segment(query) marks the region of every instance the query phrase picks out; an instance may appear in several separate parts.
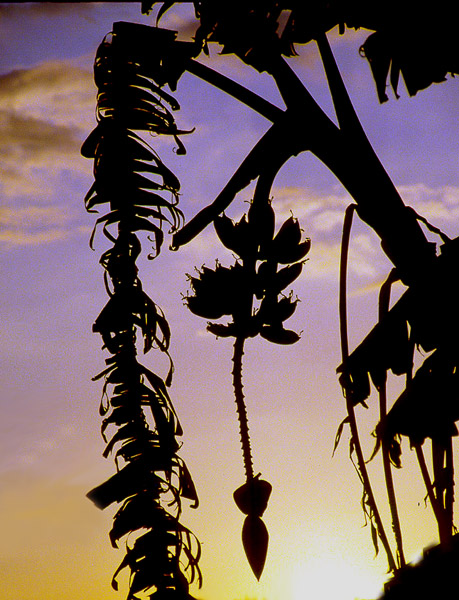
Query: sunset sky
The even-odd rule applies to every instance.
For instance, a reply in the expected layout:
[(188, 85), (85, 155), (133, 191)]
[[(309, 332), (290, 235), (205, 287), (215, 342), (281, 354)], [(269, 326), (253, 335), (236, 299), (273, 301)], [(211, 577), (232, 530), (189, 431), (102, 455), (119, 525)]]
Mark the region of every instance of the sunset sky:
[[(126, 598), (126, 579), (117, 593), (110, 588), (111, 577), (124, 553), (111, 548), (108, 536), (113, 510), (98, 511), (84, 494), (115, 472), (112, 460), (104, 460), (98, 409), (102, 384), (90, 380), (103, 369), (106, 356), (91, 326), (107, 299), (98, 257), (108, 246), (100, 232), (91, 251), (88, 242), (96, 216), (85, 212), (83, 199), (92, 182), (92, 162), (80, 156), (80, 145), (95, 125), (95, 92), (91, 65), (98, 45), (117, 20), (154, 24), (154, 16), (141, 16), (140, 3), (0, 3), (0, 237), (2, 292), (1, 304), (0, 539), (0, 600), (113, 600)], [(290, 326), (303, 333), (299, 342), (291, 347), (276, 346), (264, 340), (249, 340), (245, 351), (244, 380), (255, 469), (273, 484), (273, 494), (264, 518), (270, 533), (268, 560), (260, 583), (256, 582), (245, 559), (240, 538), (243, 519), (231, 495), (245, 481), (231, 383), (231, 342), (205, 332), (205, 321), (188, 313), (181, 296), (189, 290), (186, 274), (203, 265), (230, 264), (231, 256), (222, 250), (211, 227), (178, 252), (170, 252), (168, 238), (159, 259), (138, 261), (145, 291), (163, 308), (172, 328), (171, 352), (177, 369), (170, 393), (184, 429), (182, 454), (193, 476), (201, 502), (197, 511), (185, 507), (183, 521), (202, 541), (204, 586), (191, 592), (201, 600), (345, 600), (376, 598), (386, 578), (387, 563), (382, 550), (375, 559), (369, 527), (364, 527), (359, 480), (348, 457), (348, 430), (332, 458), (335, 433), (346, 412), (335, 371), (340, 361), (338, 326), (338, 262), (343, 212), (351, 200), (334, 176), (312, 155), (304, 154), (290, 161), (276, 179), (272, 200), (279, 224), (293, 212), (312, 244), (309, 260), (292, 288), (301, 300)], [(454, 238), (459, 234), (459, 185), (457, 115), (459, 79), (450, 78), (410, 99), (401, 85), (401, 97), (379, 105), (369, 67), (357, 50), (369, 32), (351, 30), (341, 37), (334, 30), (328, 35), (346, 84), (367, 135), (406, 203)], [(181, 207), (188, 220), (217, 195), (243, 158), (270, 125), (265, 119), (191, 75), (183, 75), (175, 95), (182, 107), (175, 117), (180, 128), (197, 130), (184, 138), (187, 156), (176, 156), (173, 142), (157, 138), (150, 141), (166, 163), (182, 182)], [(353, 231), (349, 279), (350, 343), (354, 348), (376, 322), (378, 288), (391, 268), (370, 228), (357, 222)], [(416, 559), (423, 547), (436, 542), (436, 530), (409, 444), (404, 440), (403, 469), (394, 474), (400, 499), (407, 558)], [(282, 102), (269, 78), (250, 71), (212, 47), (207, 63), (282, 107)], [(292, 63), (319, 104), (335, 118), (316, 47), (302, 46)], [(368, 410), (358, 410), (367, 458), (371, 453), (377, 413), (373, 395)], [(167, 13), (160, 25), (190, 34), (191, 7), (180, 5)], [(369, 466), (390, 533), (379, 455)], [(240, 217), (251, 197), (252, 187), (237, 197), (229, 214)], [(168, 370), (164, 357), (150, 353), (142, 360), (164, 376)]]

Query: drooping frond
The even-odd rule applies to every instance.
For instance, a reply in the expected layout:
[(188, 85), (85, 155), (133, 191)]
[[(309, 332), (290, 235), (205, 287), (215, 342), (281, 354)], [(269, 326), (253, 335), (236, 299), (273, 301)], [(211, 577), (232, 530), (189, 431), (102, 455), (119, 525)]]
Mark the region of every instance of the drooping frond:
[[(101, 429), (106, 445), (104, 457), (113, 456), (117, 471), (112, 477), (89, 492), (88, 497), (101, 509), (115, 503), (119, 504), (110, 533), (111, 544), (116, 548), (122, 539), (126, 539), (126, 554), (113, 577), (112, 586), (118, 588), (117, 575), (124, 568), (130, 569), (128, 600), (136, 600), (139, 593), (147, 593), (149, 597), (190, 598), (189, 585), (194, 581), (201, 583), (199, 542), (180, 521), (183, 498), (197, 508), (198, 498), (191, 475), (178, 453), (180, 445), (177, 439), (182, 430), (167, 389), (171, 383), (173, 367), (169, 352), (171, 332), (164, 313), (143, 290), (136, 263), (141, 251), (140, 233), (145, 232), (154, 243), (153, 259), (160, 252), (164, 237), (164, 224), (171, 231), (177, 230), (183, 218), (178, 206), (180, 182), (142, 136), (146, 134), (171, 135), (176, 140), (178, 153), (184, 153), (184, 147), (178, 136), (184, 132), (178, 129), (170, 109), (178, 110), (178, 102), (163, 88), (168, 79), (160, 58), (144, 61), (132, 41), (132, 27), (116, 23), (113, 34), (106, 37), (100, 46), (95, 61), (94, 74), (97, 87), (97, 126), (83, 145), (82, 154), (94, 159), (94, 183), (85, 198), (86, 208), (91, 212), (108, 206), (108, 212), (96, 220), (113, 246), (102, 254), (101, 260), (109, 299), (94, 323), (93, 330), (101, 335), (105, 349), (110, 353), (105, 369), (93, 379), (104, 379), (103, 396), (100, 411), (103, 418)], [(168, 356), (170, 367), (165, 380), (138, 361), (137, 338), (142, 339), (144, 354), (156, 347)]]

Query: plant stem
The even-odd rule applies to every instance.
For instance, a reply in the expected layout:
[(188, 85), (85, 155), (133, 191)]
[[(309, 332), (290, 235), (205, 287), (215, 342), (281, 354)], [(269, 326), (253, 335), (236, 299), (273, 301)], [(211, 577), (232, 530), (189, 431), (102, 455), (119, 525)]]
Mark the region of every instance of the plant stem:
[[(390, 509), (393, 530), (397, 548), (398, 564), (399, 568), (406, 565), (404, 554), (401, 527), (398, 512), (390, 458), (390, 452), (386, 435), (383, 433), (381, 445), (382, 449), (383, 466), (389, 505)], [(397, 278), (395, 269), (393, 269), (386, 280), (381, 287), (379, 298), (379, 320), (381, 321), (389, 311), (390, 293), (392, 284)], [(380, 422), (384, 423), (387, 413), (387, 404), (386, 375), (378, 390), (379, 396)]]
[[(400, 568), (406, 565), (404, 554), (401, 527), (398, 512), (395, 492), (392, 473), (389, 450), (387, 440), (383, 436), (382, 443), (382, 448), (383, 466), (387, 493), (392, 522), (392, 526), (397, 547), (398, 567)], [(386, 406), (387, 402), (386, 387), (385, 381), (379, 389), (380, 420), (383, 421), (386, 415)]]
[(340, 127), (338, 134), (332, 129), (328, 128), (327, 137), (312, 140), (310, 148), (313, 153), (326, 164), (349, 192), (359, 206), (358, 210), (360, 218), (370, 225), (381, 238), (383, 250), (398, 269), (400, 278), (407, 285), (423, 275), (425, 268), (435, 257), (435, 247), (429, 244), (416, 219), (410, 214), (366, 136), (353, 107), (329, 44), (326, 34), (318, 36), (317, 41), (330, 89)]
[[(351, 436), (356, 454), (358, 467), (364, 490), (367, 496), (369, 505), (371, 510), (371, 515), (374, 519), (378, 533), (386, 553), (388, 560), (390, 571), (396, 571), (396, 566), (392, 552), (385, 533), (380, 515), (376, 504), (366, 466), (360, 441), (354, 407), (352, 399), (345, 394), (346, 400), (346, 404), (351, 432)], [(346, 290), (348, 255), (348, 251), (353, 214), (356, 205), (351, 205), (346, 209), (344, 221), (341, 249), (340, 272), (339, 307), (341, 348), (342, 352), (342, 362), (344, 363), (349, 355), (347, 323), (347, 303)]]
[(439, 530), (440, 538), (441, 540), (441, 524), (443, 520), (443, 514), (442, 516), (443, 509), (435, 494), (434, 489), (427, 467), (421, 443), (415, 443), (414, 445), (423, 480), (426, 487), (427, 495), (431, 504)]
[(454, 526), (453, 523), (454, 494), (454, 464), (453, 455), (452, 438), (449, 436), (445, 450), (445, 463), (446, 479), (445, 483), (446, 487), (445, 496), (445, 509), (451, 532)]
[[(448, 472), (448, 464), (451, 464), (452, 450), (448, 451), (448, 447), (451, 443), (451, 439), (437, 438), (432, 438), (432, 459), (434, 480), (433, 487), (435, 491), (435, 495), (440, 518), (438, 522), (440, 542), (447, 545), (451, 538), (452, 532), (452, 511), (451, 498), (452, 486), (455, 481), (451, 481)], [(451, 455), (449, 460), (448, 455)]]
[(232, 95), (275, 123), (245, 159), (228, 184), (213, 203), (201, 211), (173, 237), (172, 247), (177, 248), (191, 240), (231, 203), (235, 194), (259, 174), (263, 158), (275, 154), (282, 158), (281, 164), (289, 158), (307, 150), (311, 151), (334, 173), (358, 204), (359, 215), (381, 237), (383, 250), (398, 269), (402, 281), (408, 285), (423, 275), (426, 267), (435, 257), (435, 247), (428, 242), (416, 218), (406, 207), (364, 133), (356, 117), (332, 54), (321, 41), (325, 69), (341, 125), (347, 123), (343, 129), (339, 129), (316, 102), (286, 61), (280, 58), (270, 66), (270, 71), (287, 106), (287, 110), (281, 110), (241, 87), (230, 85), (228, 80), (216, 73), (211, 77), (206, 69), (191, 61), (190, 65), (197, 75), (208, 77), (212, 84)]
[(274, 122), (281, 116), (284, 111), (271, 103), (267, 100), (222, 74), (195, 60), (189, 59), (186, 64), (186, 69), (192, 74), (232, 96), (240, 102), (246, 105), (266, 118)]
[(212, 203), (202, 209), (185, 225), (172, 236), (172, 248), (177, 249), (190, 241), (195, 237), (231, 204), (237, 193), (249, 185), (252, 180), (256, 179), (265, 168), (267, 156), (275, 155), (278, 162), (279, 168), (293, 155), (300, 152), (296, 142), (292, 142), (289, 124), (289, 119), (288, 115), (282, 115), (280, 119), (262, 136), (237, 169), (225, 186)]
[(339, 305), (340, 334), (342, 359), (349, 356), (347, 316), (347, 278), (348, 256), (348, 252), (353, 215), (356, 208), (356, 204), (351, 204), (346, 209), (344, 219), (341, 246), (340, 269)]
[(233, 370), (232, 372), (236, 406), (240, 429), (240, 435), (246, 479), (248, 481), (254, 478), (253, 466), (246, 408), (244, 397), (242, 379), (242, 359), (244, 352), (244, 347), (245, 337), (236, 337), (234, 344), (233, 361)]

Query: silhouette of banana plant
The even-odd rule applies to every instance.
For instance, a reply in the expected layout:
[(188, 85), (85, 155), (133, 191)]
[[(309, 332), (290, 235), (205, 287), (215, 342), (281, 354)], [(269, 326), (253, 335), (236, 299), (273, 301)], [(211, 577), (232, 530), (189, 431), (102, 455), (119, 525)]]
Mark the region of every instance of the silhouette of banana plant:
[[(454, 474), (452, 438), (457, 435), (459, 381), (457, 379), (457, 353), (454, 340), (457, 333), (453, 321), (449, 322), (453, 330), (447, 331), (446, 323), (435, 323), (437, 314), (439, 318), (441, 306), (429, 317), (430, 325), (427, 338), (417, 336), (424, 331), (425, 312), (420, 320), (418, 311), (426, 308), (424, 294), (430, 294), (428, 307), (432, 309), (432, 291), (423, 281), (421, 287), (411, 287), (389, 311), (390, 287), (399, 279), (395, 268), (381, 287), (379, 305), (379, 322), (358, 347), (350, 354), (348, 350), (346, 315), (346, 279), (347, 253), (352, 215), (356, 206), (351, 205), (346, 212), (343, 234), (341, 272), (340, 313), (343, 361), (338, 370), (348, 409), (348, 416), (338, 430), (335, 446), (339, 441), (344, 423), (349, 423), (351, 431), (350, 449), (357, 457), (357, 469), (364, 487), (364, 507), (387, 552), (390, 568), (395, 574), (393, 580), (386, 585), (384, 598), (396, 598), (414, 594), (418, 597), (428, 597), (427, 587), (421, 593), (426, 577), (441, 576), (445, 592), (452, 576), (451, 568), (457, 554), (458, 537), (453, 521), (454, 487)], [(428, 497), (438, 526), (440, 547), (435, 549), (435, 563), (428, 554), (418, 568), (406, 564), (403, 551), (402, 534), (390, 465), (401, 468), (401, 436), (408, 437), (411, 447), (415, 450)], [(370, 461), (381, 448), (390, 511), (397, 552), (395, 562), (374, 498), (360, 445), (354, 408), (358, 404), (364, 404), (370, 393), (370, 378), (379, 394), (380, 418), (375, 430), (376, 444)], [(429, 228), (440, 236), (443, 241), (435, 275), (436, 291), (449, 279), (445, 275), (457, 265), (457, 241), (448, 239), (443, 233), (422, 219)], [(387, 413), (386, 379), (389, 369), (396, 375), (406, 375), (406, 387)], [(413, 358), (415, 347), (421, 347), (421, 339), (424, 348), (432, 350), (413, 376)], [(429, 474), (422, 446), (427, 437), (431, 439), (433, 483)], [(448, 299), (455, 282), (449, 281), (450, 290), (442, 290), (441, 298)]]
[[(402, 435), (407, 436), (418, 457), (422, 474), (437, 522), (441, 541), (448, 544), (453, 532), (453, 488), (452, 437), (458, 434), (455, 423), (459, 418), (459, 411), (455, 399), (458, 395), (457, 366), (457, 353), (455, 349), (457, 330), (454, 322), (447, 315), (453, 314), (455, 282), (447, 280), (446, 273), (451, 271), (457, 263), (457, 241), (448, 240), (442, 233), (443, 244), (434, 273), (427, 273), (426, 281), (410, 288), (389, 311), (385, 288), (381, 290), (380, 321), (351, 355), (343, 351), (343, 364), (337, 369), (341, 374), (340, 379), (350, 405), (364, 404), (370, 393), (369, 376), (380, 395), (381, 403), (385, 405), (385, 381), (389, 370), (398, 375), (405, 375), (407, 380), (405, 389), (388, 413), (382, 408), (379, 422), (375, 431), (377, 442), (376, 450), (380, 447), (394, 465), (400, 467), (401, 446), (399, 440)], [(421, 447), (427, 437), (432, 440), (434, 485), (430, 481)], [(421, 347), (426, 351), (432, 351), (413, 376), (413, 353), (415, 346)], [(390, 277), (384, 286), (393, 283), (395, 275)], [(440, 293), (441, 303), (435, 308)]]
[[(390, 461), (399, 466), (400, 447), (396, 437), (404, 433), (400, 425), (392, 429), (393, 436), (380, 439), (383, 423), (397, 421), (401, 402), (405, 407), (410, 397), (412, 411), (418, 396), (414, 395), (415, 382), (428, 373), (431, 397), (447, 383), (450, 398), (454, 393), (456, 363), (453, 340), (457, 338), (456, 295), (447, 279), (457, 263), (454, 243), (442, 237), (445, 243), (442, 250), (449, 258), (436, 257), (436, 244), (429, 243), (419, 225), (427, 222), (404, 204), (373, 151), (363, 131), (347, 94), (325, 34), (326, 30), (339, 23), (340, 27), (366, 25), (372, 18), (374, 27), (383, 30), (389, 23), (370, 7), (360, 21), (345, 16), (345, 8), (339, 16), (333, 3), (314, 9), (288, 6), (292, 13), (280, 39), (276, 39), (276, 21), (284, 3), (249, 4), (233, 12), (229, 4), (216, 6), (202, 1), (197, 8), (202, 23), (196, 35), (206, 42), (217, 41), (225, 52), (234, 53), (246, 63), (273, 76), (287, 106), (287, 111), (278, 112), (270, 106), (263, 106), (240, 93), (239, 98), (275, 122), (273, 127), (259, 142), (212, 205), (204, 209), (173, 237), (176, 247), (189, 240), (228, 206), (237, 192), (264, 171), (263, 156), (275, 154), (281, 163), (302, 150), (311, 150), (333, 171), (356, 200), (355, 211), (380, 235), (383, 249), (396, 267), (395, 276), (411, 287), (402, 320), (393, 319), (387, 307), (381, 311), (381, 323), (377, 326), (378, 336), (371, 334), (374, 345), (365, 344), (348, 358), (343, 352), (342, 381), (346, 396), (352, 433), (351, 443), (358, 456), (358, 469), (364, 486), (363, 507), (370, 518), (374, 543), (380, 537), (388, 556), (390, 570), (394, 571), (404, 565), (400, 526), (390, 470)], [(358, 442), (357, 429), (353, 408), (369, 395), (369, 372), (380, 394), (381, 424), (375, 432), (383, 448), (384, 468), (397, 547), (397, 563), (393, 557), (375, 502)], [(447, 431), (433, 436), (433, 465), (436, 493), (433, 508), (439, 522), (440, 538), (446, 542), (452, 535), (452, 469), (451, 434), (456, 428), (451, 425), (457, 417), (453, 403), (448, 414), (437, 410), (437, 419)], [(280, 56), (292, 55), (292, 42), (307, 42), (316, 39), (321, 55), (338, 119), (339, 129), (330, 122)], [(421, 74), (412, 60), (392, 65), (394, 72), (398, 69), (411, 83), (408, 88), (411, 95), (435, 81), (443, 80), (447, 71), (457, 72), (457, 65), (443, 42), (444, 59), (437, 71), (431, 69)], [(412, 377), (411, 372), (413, 346), (417, 345), (429, 351), (443, 344), (441, 338), (447, 333), (449, 340), (436, 360), (437, 370), (449, 355), (448, 369), (434, 376), (433, 358)], [(384, 383), (388, 367), (396, 374), (406, 373), (408, 390), (386, 417), (386, 396)], [(370, 61), (379, 93), (387, 74), (376, 68), (374, 55), (370, 56), (371, 41), (361, 49)], [(392, 51), (394, 60), (409, 47), (401, 43)], [(421, 467), (430, 498), (433, 494), (425, 469)], [(295, 127), (296, 140), (286, 139), (286, 133)], [(422, 466), (422, 452), (418, 443), (416, 450)], [(390, 358), (382, 355), (382, 348), (390, 349)], [(418, 44), (422, 43), (420, 36), (413, 34)], [(391, 80), (396, 90), (395, 74)], [(417, 388), (422, 389), (425, 377)], [(412, 333), (408, 337), (408, 323)]]
[[(191, 531), (179, 522), (183, 499), (190, 501), (193, 507), (198, 507), (198, 498), (193, 481), (184, 461), (177, 455), (180, 445), (177, 440), (182, 430), (167, 390), (171, 382), (173, 366), (169, 353), (170, 329), (164, 314), (143, 290), (136, 263), (142, 247), (137, 232), (146, 232), (154, 246), (153, 258), (159, 254), (164, 237), (163, 227), (166, 222), (173, 232), (183, 220), (178, 206), (179, 181), (141, 136), (141, 132), (171, 135), (177, 140), (179, 154), (185, 151), (177, 136), (181, 134), (168, 107), (176, 110), (180, 105), (163, 88), (169, 77), (159, 57), (153, 57), (147, 65), (141, 64), (132, 40), (130, 24), (119, 23), (100, 45), (95, 61), (94, 74), (97, 87), (97, 126), (81, 147), (83, 155), (94, 160), (94, 182), (85, 199), (87, 209), (93, 212), (96, 207), (108, 205), (110, 210), (96, 220), (113, 246), (100, 257), (109, 300), (95, 321), (93, 330), (101, 335), (104, 347), (111, 355), (106, 360), (107, 367), (93, 379), (104, 379), (100, 413), (103, 418), (101, 432), (107, 444), (103, 456), (113, 455), (117, 469), (114, 475), (87, 494), (101, 510), (113, 503), (122, 503), (115, 515), (109, 537), (114, 548), (127, 535), (126, 554), (113, 577), (112, 586), (118, 588), (117, 575), (124, 568), (131, 569), (128, 600), (139, 598), (138, 593), (147, 592), (150, 597), (191, 598), (188, 592), (189, 583), (202, 580), (199, 568), (200, 544)], [(143, 340), (143, 353), (157, 348), (169, 357), (170, 367), (165, 380), (138, 361), (136, 339), (139, 334)], [(95, 229), (90, 240), (92, 246)]]
[(310, 248), (310, 239), (302, 240), (302, 233), (298, 221), (292, 217), (286, 220), (275, 235), (275, 216), (269, 195), (275, 172), (267, 171), (265, 175), (260, 175), (248, 213), (235, 223), (224, 214), (214, 220), (215, 230), (222, 244), (238, 257), (234, 265), (228, 268), (217, 262), (215, 270), (204, 266), (189, 278), (193, 294), (185, 297), (185, 303), (193, 313), (207, 319), (218, 320), (225, 316), (233, 317), (229, 323), (208, 323), (207, 330), (219, 337), (234, 337), (233, 362), (233, 385), (239, 423), (246, 482), (234, 492), (234, 499), (239, 509), (246, 515), (242, 532), (243, 545), (250, 565), (257, 579), (261, 576), (266, 559), (269, 535), (261, 517), (266, 509), (271, 491), (271, 485), (254, 473), (242, 379), (242, 362), (245, 341), (258, 335), (272, 342), (280, 344), (293, 344), (299, 340), (299, 334), (284, 327), (284, 323), (295, 311), (298, 300), (282, 293), (301, 273), (305, 258)]
[[(99, 90), (99, 125), (82, 148), (85, 155), (94, 156), (96, 181), (86, 198), (88, 210), (110, 201), (110, 212), (97, 220), (115, 247), (101, 258), (111, 299), (95, 324), (112, 356), (107, 362), (106, 386), (114, 384), (114, 396), (101, 410), (111, 410), (105, 428), (114, 423), (121, 428), (108, 443), (106, 455), (120, 442), (116, 458), (127, 462), (116, 476), (115, 483), (96, 489), (95, 498), (124, 500), (126, 515), (132, 498), (118, 493), (118, 481), (131, 490), (146, 480), (141, 469), (148, 444), (169, 448), (170, 465), (182, 483), (173, 488), (166, 475), (154, 497), (157, 507), (160, 492), (170, 491), (179, 504), (180, 496), (197, 501), (189, 474), (176, 456), (173, 441), (180, 430), (165, 389), (173, 370), (164, 381), (137, 365), (133, 333), (140, 328), (146, 352), (154, 344), (167, 353), (169, 333), (164, 314), (143, 295), (135, 266), (138, 249), (135, 231), (145, 230), (153, 234), (156, 255), (163, 241), (162, 224), (169, 223), (173, 231), (172, 246), (179, 249), (213, 222), (221, 242), (239, 257), (233, 267), (202, 268), (190, 281), (193, 292), (185, 301), (192, 312), (212, 320), (231, 315), (231, 323), (209, 323), (208, 330), (219, 337), (234, 337), (233, 379), (247, 482), (235, 492), (235, 501), (247, 516), (243, 532), (246, 554), (257, 578), (264, 568), (268, 537), (261, 519), (271, 491), (270, 485), (254, 475), (242, 383), (242, 359), (245, 339), (259, 335), (277, 343), (294, 343), (298, 336), (282, 324), (295, 311), (296, 299), (279, 295), (298, 275), (310, 242), (302, 241), (298, 222), (289, 219), (274, 237), (274, 219), (268, 196), (275, 175), (289, 158), (310, 150), (334, 173), (356, 202), (346, 214), (343, 236), (340, 297), (342, 362), (338, 369), (349, 413), (337, 432), (336, 445), (345, 424), (351, 425), (351, 448), (363, 486), (363, 507), (370, 521), (375, 547), (379, 536), (387, 554), (390, 572), (401, 571), (405, 562), (390, 465), (400, 466), (400, 436), (407, 436), (416, 452), (443, 546), (452, 540), (453, 474), (451, 438), (456, 432), (458, 384), (457, 380), (458, 288), (451, 276), (459, 260), (457, 240), (449, 240), (405, 204), (375, 154), (359, 122), (334, 59), (326, 34), (333, 26), (369, 29), (373, 31), (360, 50), (370, 63), (380, 101), (386, 101), (386, 82), (388, 75), (396, 95), (399, 74), (403, 74), (410, 95), (459, 71), (453, 23), (440, 9), (432, 23), (430, 12), (416, 14), (413, 22), (402, 19), (395, 0), (382, 5), (357, 1), (304, 3), (279, 1), (234, 3), (202, 0), (193, 2), (200, 24), (193, 43), (176, 42), (174, 31), (117, 23), (119, 41), (122, 32), (131, 59), (123, 62), (117, 40), (102, 47), (96, 79)], [(178, 181), (133, 130), (144, 129), (175, 136), (179, 152), (184, 152), (175, 123), (165, 104), (178, 108), (162, 87), (167, 82), (172, 90), (185, 70), (239, 99), (273, 123), (248, 155), (215, 200), (180, 229), (181, 214), (176, 206)], [(379, 322), (357, 348), (349, 352), (347, 337), (345, 279), (351, 219), (354, 212), (374, 230), (395, 268), (381, 290)], [(370, 393), (370, 378), (378, 392), (380, 409), (375, 452), (381, 447), (397, 555), (395, 560), (374, 499), (359, 440), (355, 406), (364, 404)], [(233, 53), (252, 68), (272, 76), (286, 106), (283, 110), (193, 59), (211, 43), (220, 44), (223, 53)], [(283, 57), (296, 55), (295, 44), (317, 43), (337, 115), (338, 126), (320, 108)], [(182, 579), (169, 564), (169, 588), (152, 583), (156, 567), (146, 576), (142, 567), (151, 561), (143, 542), (129, 550), (121, 566), (132, 567), (131, 593), (155, 584), (158, 589), (179, 589)], [(131, 394), (131, 388), (139, 390), (140, 406), (150, 405), (156, 425), (155, 434), (169, 432), (153, 443), (138, 421), (130, 430), (119, 395)], [(180, 549), (186, 554), (192, 577), (200, 577), (188, 530), (167, 529), (168, 516), (159, 530), (169, 533), (159, 540), (181, 539), (166, 555), (176, 565)], [(255, 179), (257, 187), (248, 215), (235, 224), (224, 213), (237, 194)], [(406, 389), (388, 411), (386, 384), (388, 370), (406, 377)], [(389, 309), (390, 286), (399, 278), (409, 290)], [(276, 253), (284, 248), (283, 231), (296, 240), (296, 252), (282, 261)], [(433, 483), (428, 472), (421, 444), (431, 437)], [(413, 375), (414, 346), (431, 353)], [(441, 249), (426, 239), (421, 223), (442, 237)], [(145, 442), (131, 446), (134, 454), (120, 452), (133, 432)], [(161, 2), (158, 19), (176, 2)], [(425, 31), (436, 50), (431, 56), (426, 50)], [(131, 158), (121, 164), (114, 144)], [(111, 537), (117, 541), (129, 529), (121, 526)], [(141, 9), (147, 13), (159, 2), (145, 1)], [(111, 174), (118, 169), (124, 175), (115, 186)], [(123, 188), (132, 202), (117, 201)], [(127, 305), (123, 294), (129, 287), (133, 292)], [(164, 201), (163, 190), (171, 192), (172, 201)], [(158, 528), (151, 524), (149, 541)], [(118, 225), (117, 238), (109, 229)], [(154, 460), (165, 457), (158, 450)], [(126, 314), (119, 306), (131, 306)]]

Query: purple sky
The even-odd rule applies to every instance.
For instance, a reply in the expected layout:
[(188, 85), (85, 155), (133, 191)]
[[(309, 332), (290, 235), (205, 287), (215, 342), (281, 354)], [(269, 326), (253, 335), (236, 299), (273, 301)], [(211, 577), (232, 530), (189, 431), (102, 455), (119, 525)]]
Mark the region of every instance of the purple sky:
[[(78, 154), (82, 142), (94, 126), (95, 92), (91, 68), (96, 48), (114, 21), (125, 20), (154, 24), (154, 19), (140, 16), (140, 4), (1, 3), (0, 8), (0, 249), (2, 253), (1, 345), (0, 502), (0, 599), (67, 600), (110, 600), (125, 597), (110, 590), (110, 578), (123, 553), (112, 550), (107, 537), (111, 515), (99, 512), (85, 497), (86, 492), (113, 472), (113, 463), (103, 460), (98, 407), (101, 386), (90, 379), (103, 368), (105, 357), (90, 327), (107, 299), (98, 258), (107, 247), (101, 235), (96, 236), (96, 252), (89, 250), (88, 242), (95, 217), (84, 212), (83, 198), (92, 181), (92, 163)], [(271, 536), (267, 565), (260, 584), (254, 582), (240, 544), (241, 517), (232, 500), (232, 492), (244, 481), (230, 377), (231, 343), (205, 333), (205, 323), (185, 311), (181, 295), (188, 290), (186, 275), (203, 264), (212, 265), (217, 257), (227, 264), (231, 257), (220, 250), (211, 228), (176, 254), (166, 249), (155, 262), (139, 261), (145, 289), (166, 313), (173, 331), (172, 352), (177, 370), (171, 393), (185, 431), (182, 454), (194, 476), (202, 504), (198, 511), (184, 510), (184, 520), (203, 542), (204, 588), (192, 592), (203, 600), (300, 600), (303, 588), (316, 600), (348, 600), (375, 597), (386, 575), (385, 557), (374, 558), (369, 528), (362, 528), (359, 482), (348, 459), (346, 434), (333, 460), (331, 456), (335, 432), (346, 411), (334, 370), (340, 361), (337, 321), (337, 272), (343, 210), (351, 200), (333, 175), (313, 157), (305, 154), (288, 163), (275, 182), (274, 205), (279, 223), (293, 212), (313, 243), (307, 264), (293, 291), (302, 299), (291, 326), (303, 331), (300, 342), (291, 348), (274, 347), (263, 340), (247, 344), (244, 377), (256, 467), (275, 487), (265, 520)], [(367, 31), (329, 37), (364, 129), (406, 202), (453, 237), (459, 232), (459, 185), (457, 119), (458, 79), (452, 79), (409, 98), (402, 89), (401, 98), (379, 106), (370, 72), (357, 50)], [(156, 138), (154, 147), (182, 181), (182, 207), (188, 219), (214, 198), (243, 158), (269, 125), (263, 118), (188, 74), (183, 77), (175, 94), (182, 107), (176, 118), (180, 127), (197, 130), (183, 139), (189, 153), (184, 157), (176, 156), (170, 143)], [(391, 268), (371, 230), (358, 223), (353, 232), (349, 284), (352, 345), (360, 341), (377, 317), (377, 289)], [(409, 559), (435, 539), (435, 529), (408, 443), (404, 445), (404, 468), (397, 474)], [(316, 99), (332, 117), (331, 104), (317, 52), (313, 46), (301, 47), (293, 64)], [(208, 63), (282, 107), (272, 83), (213, 50)], [(376, 411), (360, 411), (367, 456), (371, 453)], [(164, 27), (186, 29), (189, 15), (182, 6), (168, 12), (162, 23)], [(237, 197), (229, 214), (242, 215), (252, 189)], [(383, 505), (385, 501), (379, 464), (371, 465)], [(155, 356), (146, 359), (165, 371), (168, 366)]]

